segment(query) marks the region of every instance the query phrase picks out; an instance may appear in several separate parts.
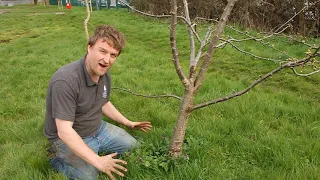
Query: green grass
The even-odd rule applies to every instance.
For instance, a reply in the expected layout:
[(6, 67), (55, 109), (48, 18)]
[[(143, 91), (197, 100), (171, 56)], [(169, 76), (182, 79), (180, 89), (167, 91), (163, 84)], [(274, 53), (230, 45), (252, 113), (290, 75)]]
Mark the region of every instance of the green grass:
[[(141, 148), (122, 158), (129, 162), (127, 166), (129, 171), (124, 179), (267, 179), (318, 179), (320, 175), (320, 102), (320, 76), (306, 77), (297, 77), (287, 70), (275, 75), (241, 97), (193, 112), (189, 120), (184, 147), (184, 159), (172, 160), (166, 156), (166, 150), (177, 117), (179, 102), (174, 99), (145, 99), (115, 90), (112, 93), (111, 100), (124, 115), (133, 120), (150, 120), (154, 127), (148, 134), (137, 132), (130, 132), (143, 142)], [(86, 16), (85, 8), (75, 7), (70, 10), (59, 10), (55, 5), (47, 9), (41, 5), (20, 5), (9, 8), (0, 7), (7, 12), (0, 15), (0, 77), (1, 81), (0, 92), (0, 179), (65, 179), (62, 175), (58, 174), (49, 166), (46, 156), (47, 141), (43, 134), (46, 89), (51, 76), (59, 67), (82, 57), (86, 49), (83, 21)], [(122, 31), (127, 38), (127, 46), (112, 69), (113, 86), (126, 88), (143, 94), (159, 94), (168, 93), (182, 96), (183, 89), (174, 70), (169, 42), (169, 25), (166, 20), (158, 20), (142, 17), (126, 10), (111, 10), (94, 11), (91, 16), (89, 29), (91, 34), (97, 24), (110, 24)], [(218, 49), (201, 90), (196, 98), (196, 103), (228, 95), (234, 91), (243, 89), (261, 75), (277, 67), (277, 63), (258, 60), (235, 51), (232, 47), (227, 46), (223, 49)], [(302, 58), (308, 47), (280, 38), (271, 40), (271, 44), (294, 57)], [(271, 50), (250, 40), (250, 42), (236, 44), (243, 49), (270, 58), (287, 58), (282, 54)], [(178, 25), (180, 58), (185, 70), (188, 66), (188, 40), (185, 26)], [(244, 37), (226, 28), (226, 34), (238, 38)], [(312, 39), (310, 44), (320, 44), (318, 40)], [(200, 29), (206, 28), (206, 24), (201, 24)], [(100, 179), (107, 179), (106, 175), (101, 175)], [(55, 12), (65, 12), (65, 14), (55, 14)]]

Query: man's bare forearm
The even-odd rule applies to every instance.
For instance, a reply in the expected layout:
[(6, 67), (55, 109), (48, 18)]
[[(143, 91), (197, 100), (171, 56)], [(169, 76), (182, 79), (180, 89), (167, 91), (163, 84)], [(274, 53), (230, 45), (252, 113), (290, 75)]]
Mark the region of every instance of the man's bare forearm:
[(130, 126), (132, 122), (129, 120), (117, 110), (113, 104), (110, 101), (106, 103), (102, 108), (102, 113), (109, 118), (113, 120), (126, 126)]
[(99, 160), (99, 155), (98, 155), (89, 148), (78, 134), (72, 127), (73, 122), (64, 120), (56, 119), (56, 122), (58, 131), (58, 135), (61, 140), (78, 156), (87, 162), (99, 169)]

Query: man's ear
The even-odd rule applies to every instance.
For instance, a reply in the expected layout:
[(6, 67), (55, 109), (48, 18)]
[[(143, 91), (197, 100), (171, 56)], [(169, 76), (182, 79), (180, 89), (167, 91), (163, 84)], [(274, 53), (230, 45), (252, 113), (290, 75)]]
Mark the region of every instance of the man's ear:
[(90, 51), (92, 47), (91, 45), (87, 45), (87, 52), (91, 52)]

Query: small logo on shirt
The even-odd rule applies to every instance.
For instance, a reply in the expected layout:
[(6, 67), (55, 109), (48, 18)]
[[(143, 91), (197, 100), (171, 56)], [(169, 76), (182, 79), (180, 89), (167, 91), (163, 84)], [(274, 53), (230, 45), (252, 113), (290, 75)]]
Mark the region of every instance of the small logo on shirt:
[(107, 90), (105, 84), (104, 87), (103, 98), (105, 98), (106, 100), (107, 96)]

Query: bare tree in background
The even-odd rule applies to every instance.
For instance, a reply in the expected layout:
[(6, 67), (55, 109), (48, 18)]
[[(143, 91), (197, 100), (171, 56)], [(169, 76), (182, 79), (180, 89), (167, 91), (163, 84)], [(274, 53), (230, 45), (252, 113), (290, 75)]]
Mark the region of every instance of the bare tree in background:
[[(272, 31), (278, 25), (280, 25), (296, 14), (296, 18), (292, 19), (290, 23), (293, 27), (287, 29), (287, 33), (299, 33), (300, 35), (304, 34), (307, 36), (314, 36), (319, 37), (319, 33), (320, 25), (317, 20), (319, 13), (320, 0), (284, 0), (280, 1), (270, 0), (243, 0), (237, 2), (229, 18), (230, 21), (246, 28), (253, 28), (265, 31)], [(222, 13), (223, 9), (227, 5), (227, 0), (188, 0), (190, 9), (190, 18), (192, 19), (198, 17), (213, 19), (218, 19)], [(148, 12), (151, 14), (170, 14), (170, 5), (169, 0), (132, 0), (131, 3), (137, 9), (144, 12)], [(178, 8), (183, 6), (182, 0), (177, 0)], [(184, 8), (179, 8), (178, 13), (182, 12)], [(300, 12), (303, 7), (305, 9)]]

